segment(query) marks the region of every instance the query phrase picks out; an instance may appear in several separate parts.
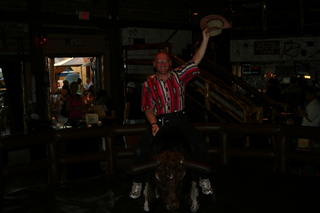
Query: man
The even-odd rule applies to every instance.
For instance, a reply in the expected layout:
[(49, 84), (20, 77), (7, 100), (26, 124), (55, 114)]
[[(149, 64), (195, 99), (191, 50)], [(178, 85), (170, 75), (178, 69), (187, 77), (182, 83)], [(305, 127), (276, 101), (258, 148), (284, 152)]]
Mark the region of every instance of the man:
[[(173, 125), (181, 129), (189, 140), (188, 141), (195, 153), (198, 162), (209, 164), (209, 156), (203, 139), (192, 124), (188, 120), (184, 112), (185, 107), (184, 103), (185, 97), (185, 87), (188, 81), (200, 73), (197, 66), (201, 61), (205, 53), (210, 36), (208, 28), (202, 31), (203, 39), (199, 48), (192, 59), (184, 65), (172, 70), (171, 67), (172, 63), (169, 55), (164, 52), (160, 52), (155, 55), (153, 64), (157, 72), (145, 82), (142, 89), (142, 108), (145, 113), (145, 116), (150, 124), (150, 126), (142, 136), (135, 150), (133, 157), (133, 163), (134, 165), (146, 162), (147, 158), (146, 154), (148, 149), (153, 138), (159, 130), (161, 126), (168, 125)], [(140, 196), (142, 188), (142, 176), (134, 177), (132, 189), (130, 193), (130, 198), (136, 199)], [(200, 178), (199, 184), (202, 188), (202, 192), (205, 194), (212, 194), (212, 190), (209, 178), (202, 175)]]
[(85, 86), (83, 86), (86, 91), (89, 90), (90, 86), (94, 84), (89, 80), (91, 79), (87, 78), (86, 80), (86, 84), (83, 85)]
[(310, 87), (305, 90), (305, 99), (307, 103), (305, 110), (304, 111), (302, 107), (298, 107), (298, 115), (302, 117), (302, 126), (312, 126), (319, 127), (320, 125), (320, 103), (317, 98), (316, 90), (314, 88)]
[[(319, 127), (320, 125), (320, 103), (317, 98), (317, 93), (315, 89), (311, 87), (308, 87), (305, 91), (305, 99), (307, 103), (305, 110), (301, 107), (299, 105), (297, 109), (298, 113), (297, 112), (298, 116), (303, 117), (302, 120), (302, 126), (306, 126)], [(314, 154), (315, 153), (320, 153), (320, 144), (319, 140), (315, 139), (311, 139), (310, 141), (310, 145), (313, 149)], [(310, 164), (306, 164), (304, 168), (304, 175), (313, 175), (315, 171), (315, 166)]]

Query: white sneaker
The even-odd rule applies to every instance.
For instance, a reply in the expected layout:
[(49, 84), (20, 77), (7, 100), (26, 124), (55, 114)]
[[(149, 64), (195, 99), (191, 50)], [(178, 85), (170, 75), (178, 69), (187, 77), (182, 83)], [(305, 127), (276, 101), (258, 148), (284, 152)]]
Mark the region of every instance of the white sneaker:
[(213, 194), (213, 192), (210, 181), (209, 179), (199, 179), (199, 185), (202, 189), (202, 193), (206, 195)]
[(133, 199), (138, 199), (136, 198), (140, 197), (142, 188), (142, 184), (140, 183), (136, 183), (134, 181), (132, 187), (129, 197)]
[(199, 208), (200, 205), (198, 201), (199, 193), (199, 191), (197, 185), (195, 181), (192, 181), (191, 191), (190, 196), (192, 203), (191, 208), (190, 206), (190, 211), (193, 212), (197, 212)]
[(149, 194), (148, 196), (149, 190), (149, 184), (148, 181), (145, 185), (144, 192), (143, 190), (144, 200), (144, 204), (143, 208), (145, 212), (149, 212), (150, 211), (149, 202)]

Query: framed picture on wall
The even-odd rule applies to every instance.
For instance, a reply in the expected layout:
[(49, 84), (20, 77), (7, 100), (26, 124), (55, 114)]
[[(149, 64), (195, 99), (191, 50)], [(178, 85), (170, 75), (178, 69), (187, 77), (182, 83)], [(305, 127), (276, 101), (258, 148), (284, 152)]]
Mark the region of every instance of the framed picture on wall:
[(261, 71), (261, 66), (257, 65), (247, 64), (243, 64), (242, 67), (242, 75), (259, 75)]
[(296, 62), (294, 63), (295, 67), (295, 74), (298, 75), (308, 75), (310, 74), (309, 69), (309, 63), (307, 62)]

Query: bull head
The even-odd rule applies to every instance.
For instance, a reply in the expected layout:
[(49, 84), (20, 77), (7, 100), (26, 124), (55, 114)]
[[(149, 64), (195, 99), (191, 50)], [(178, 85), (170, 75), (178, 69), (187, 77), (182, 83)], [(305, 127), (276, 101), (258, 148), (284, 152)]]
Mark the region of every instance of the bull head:
[(186, 173), (186, 168), (203, 174), (208, 174), (212, 173), (212, 169), (210, 166), (191, 161), (185, 159), (183, 153), (176, 151), (172, 151), (166, 150), (157, 155), (153, 157), (153, 160), (147, 163), (139, 165), (135, 165), (130, 172), (132, 175), (136, 175), (152, 171), (155, 171), (155, 178), (156, 188), (159, 194), (161, 201), (162, 206), (166, 211), (171, 212), (175, 212), (179, 209), (180, 203), (180, 196), (182, 191), (182, 187), (183, 179)]
[(154, 157), (157, 161), (158, 165), (155, 171), (156, 187), (160, 196), (162, 202), (162, 207), (169, 212), (174, 212), (179, 209), (180, 203), (179, 197), (181, 196), (182, 180), (184, 178), (186, 171), (184, 163), (183, 165), (184, 157), (181, 152), (166, 151), (159, 154)]

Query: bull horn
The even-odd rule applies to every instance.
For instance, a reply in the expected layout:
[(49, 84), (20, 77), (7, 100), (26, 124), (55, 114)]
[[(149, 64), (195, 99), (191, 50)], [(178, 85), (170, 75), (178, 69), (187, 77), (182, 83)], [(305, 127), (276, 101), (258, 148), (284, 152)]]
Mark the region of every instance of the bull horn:
[(158, 166), (158, 162), (156, 161), (151, 161), (144, 163), (135, 165), (133, 166), (132, 167), (128, 172), (128, 174), (133, 176), (138, 175), (149, 172), (150, 171), (154, 170)]
[(209, 165), (203, 164), (201, 163), (188, 160), (186, 160), (185, 159), (184, 164), (186, 167), (186, 168), (191, 170), (196, 171), (202, 174), (211, 174), (215, 172), (215, 170)]

